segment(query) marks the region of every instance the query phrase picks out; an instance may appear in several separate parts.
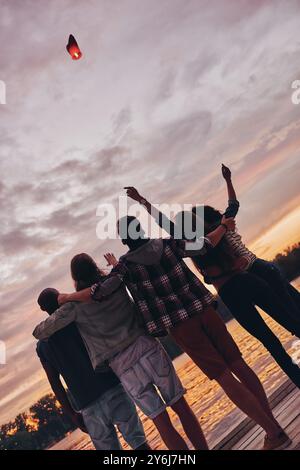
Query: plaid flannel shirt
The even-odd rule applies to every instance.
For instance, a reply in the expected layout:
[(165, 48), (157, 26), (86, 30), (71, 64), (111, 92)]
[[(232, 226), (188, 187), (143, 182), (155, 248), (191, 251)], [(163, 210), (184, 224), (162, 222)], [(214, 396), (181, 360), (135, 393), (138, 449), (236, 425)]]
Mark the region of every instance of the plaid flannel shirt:
[[(189, 251), (185, 251), (186, 241), (170, 239), (162, 239), (163, 245), (163, 251), (159, 264), (147, 265), (135, 263), (124, 259), (119, 262), (113, 271), (123, 274), (125, 282), (132, 295), (144, 322), (147, 332), (154, 336), (166, 335), (166, 331), (182, 321), (186, 320), (195, 315), (202, 312), (206, 307), (215, 302), (213, 295), (209, 292), (183, 261), (184, 257), (190, 257)], [(202, 252), (204, 255), (211, 246), (210, 241), (205, 238)]]

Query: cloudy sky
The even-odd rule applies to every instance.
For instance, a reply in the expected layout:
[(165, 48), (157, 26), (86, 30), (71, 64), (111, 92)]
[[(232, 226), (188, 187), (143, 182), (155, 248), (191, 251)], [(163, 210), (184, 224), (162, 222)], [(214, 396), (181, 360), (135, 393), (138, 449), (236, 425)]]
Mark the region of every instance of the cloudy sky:
[[(270, 258), (278, 251), (299, 240), (300, 208), (299, 179), (300, 107), (291, 102), (292, 82), (300, 77), (299, 57), (300, 47), (299, 25), (300, 1), (226, 0), (31, 0), (0, 0), (0, 77), (7, 85), (7, 105), (0, 105), (1, 304), (0, 339), (7, 345), (7, 365), (0, 367), (0, 424), (28, 406), (49, 388), (35, 354), (35, 342), (31, 335), (34, 325), (43, 318), (36, 305), (35, 299), (40, 290), (48, 285), (70, 291), (69, 260), (77, 251), (86, 251), (101, 258), (108, 246), (119, 255), (124, 250), (118, 241), (104, 243), (96, 238), (97, 204), (115, 202), (124, 185), (136, 185), (152, 202), (208, 202), (222, 208), (226, 207), (226, 193), (220, 173), (221, 161), (231, 166), (241, 204), (238, 225), (247, 242), (260, 254)], [(84, 57), (76, 63), (67, 55), (65, 47), (69, 33), (76, 35)]]

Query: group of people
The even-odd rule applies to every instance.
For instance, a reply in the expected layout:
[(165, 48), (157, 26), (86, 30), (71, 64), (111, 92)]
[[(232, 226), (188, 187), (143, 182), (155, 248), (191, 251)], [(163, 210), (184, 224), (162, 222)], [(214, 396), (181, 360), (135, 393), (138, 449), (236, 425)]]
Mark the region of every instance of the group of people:
[[(256, 257), (243, 243), (235, 227), (235, 217), (239, 208), (229, 169), (223, 165), (222, 174), (227, 184), (229, 203), (224, 214), (208, 205), (203, 208), (204, 236), (199, 247), (191, 248), (190, 239), (174, 237), (179, 223), (184, 228), (185, 213), (178, 214), (174, 223), (154, 207), (132, 187), (125, 188), (128, 196), (143, 205), (160, 226), (169, 231), (170, 238), (147, 239), (139, 220), (131, 216), (125, 216), (118, 221), (118, 230), (122, 242), (129, 250), (118, 261), (112, 253), (105, 254), (106, 263), (113, 266), (109, 276), (101, 270), (91, 256), (85, 253), (78, 254), (71, 260), (71, 274), (77, 291), (71, 294), (62, 294), (52, 288), (43, 289), (38, 298), (38, 305), (50, 315), (34, 329), (33, 335), (38, 339), (37, 352), (56, 397), (75, 424), (90, 435), (97, 450), (121, 449), (116, 427), (131, 448), (137, 450), (150, 450), (136, 406), (154, 423), (166, 447), (171, 450), (188, 450), (188, 444), (176, 429), (166, 408), (171, 407), (180, 420), (186, 436), (196, 450), (207, 450), (208, 446), (199, 422), (184, 396), (186, 392), (167, 353), (158, 338), (168, 333), (209, 379), (216, 380), (233, 403), (266, 431), (263, 450), (283, 449), (292, 442), (273, 415), (264, 389), (258, 377), (243, 359), (242, 354), (216, 310), (216, 299), (183, 260), (189, 257), (206, 282), (214, 285), (220, 297), (240, 324), (262, 343), (289, 378), (300, 388), (300, 370), (261, 316), (256, 306), (263, 310), (291, 333), (300, 337), (300, 294), (284, 277), (274, 264)], [(191, 213), (192, 224), (197, 225), (199, 214), (195, 205)], [(68, 388), (68, 394), (59, 379), (62, 375)]]

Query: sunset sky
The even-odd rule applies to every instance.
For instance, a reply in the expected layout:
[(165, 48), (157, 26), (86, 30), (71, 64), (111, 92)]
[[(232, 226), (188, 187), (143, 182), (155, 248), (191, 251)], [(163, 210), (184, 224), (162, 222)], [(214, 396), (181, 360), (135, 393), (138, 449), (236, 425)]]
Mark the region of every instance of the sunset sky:
[[(226, 207), (226, 193), (220, 170), (222, 161), (231, 167), (241, 206), (237, 221), (239, 230), (247, 242), (259, 255), (271, 258), (279, 251), (300, 240), (300, 106), (291, 103), (292, 82), (300, 77), (300, 41), (299, 28), (300, 0), (279, 1), (245, 0), (0, 0), (0, 78), (7, 86), (7, 104), (0, 107), (1, 310), (0, 340), (7, 345), (7, 364), (0, 367), (0, 425), (22, 411), (49, 388), (35, 353), (35, 341), (31, 334), (34, 327), (44, 316), (37, 308), (36, 298), (41, 289), (49, 285), (70, 292), (69, 260), (79, 251), (90, 252), (102, 263), (102, 256), (108, 248), (119, 256), (125, 250), (119, 241), (101, 241), (96, 238), (97, 204), (116, 202), (125, 185), (134, 185), (151, 201), (157, 203), (209, 203), (222, 209)], [(74, 34), (83, 52), (82, 60), (72, 61), (65, 49), (70, 32)]]

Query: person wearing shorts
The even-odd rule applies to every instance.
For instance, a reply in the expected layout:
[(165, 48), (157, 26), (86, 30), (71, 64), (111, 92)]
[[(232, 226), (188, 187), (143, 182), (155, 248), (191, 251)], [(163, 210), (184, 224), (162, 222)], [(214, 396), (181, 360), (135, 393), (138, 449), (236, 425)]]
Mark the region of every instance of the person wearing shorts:
[(149, 336), (140, 336), (136, 341), (109, 361), (109, 365), (119, 378), (127, 392), (144, 414), (153, 420), (167, 409), (166, 407), (175, 405), (184, 395), (186, 391), (178, 377), (174, 368), (172, 361), (164, 349), (157, 340)]
[[(235, 364), (240, 363), (242, 356), (241, 352), (226, 327), (226, 326), (214, 308), (206, 308), (201, 315), (196, 315), (171, 329), (171, 334), (179, 346), (187, 353), (210, 380), (218, 379), (229, 369), (233, 369)], [(185, 340), (188, 336), (188, 341)]]
[[(196, 450), (208, 449), (200, 424), (184, 397), (185, 391), (177, 375), (172, 362), (158, 340), (147, 336), (138, 318), (135, 305), (127, 291), (121, 276), (115, 275), (109, 277), (102, 275), (94, 260), (84, 253), (74, 257), (71, 263), (71, 272), (78, 291), (72, 294), (60, 296), (60, 302), (65, 304), (35, 328), (33, 335), (40, 340), (48, 338), (74, 321), (83, 339), (95, 370), (102, 370), (107, 363), (118, 377), (127, 393), (141, 410), (153, 421), (168, 449), (173, 450), (188, 450), (187, 444), (171, 422), (167, 409), (170, 406), (178, 416), (185, 432)], [(96, 410), (100, 407), (102, 415), (111, 423), (111, 407), (104, 403), (97, 405)], [(89, 423), (95, 421), (94, 410), (89, 410), (83, 414)], [(94, 301), (79, 303), (90, 298), (92, 290), (91, 285), (96, 285), (98, 291), (93, 293)]]

